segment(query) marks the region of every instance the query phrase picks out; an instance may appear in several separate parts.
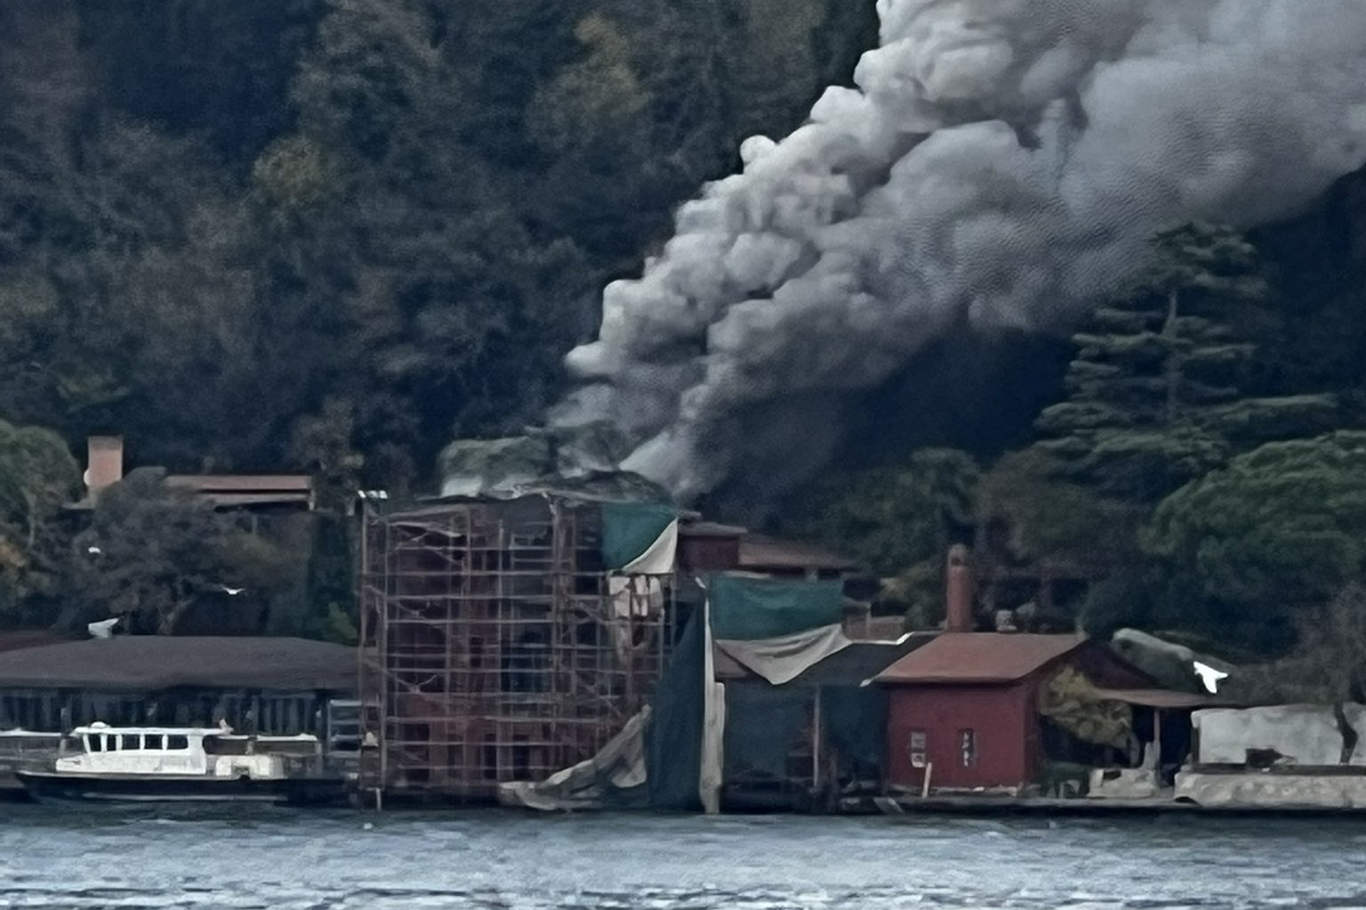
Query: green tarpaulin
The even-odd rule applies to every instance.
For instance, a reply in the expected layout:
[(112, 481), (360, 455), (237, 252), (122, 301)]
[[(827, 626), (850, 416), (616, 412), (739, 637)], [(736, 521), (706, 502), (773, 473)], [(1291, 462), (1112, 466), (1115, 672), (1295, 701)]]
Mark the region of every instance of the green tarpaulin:
[(728, 574), (710, 576), (707, 582), (712, 634), (716, 639), (749, 641), (774, 638), (840, 623), (843, 615), (843, 583), (839, 580), (818, 581), (802, 580), (784, 580)]
[(605, 566), (613, 570), (625, 567), (646, 552), (677, 517), (677, 511), (670, 505), (641, 502), (611, 502), (602, 504), (602, 554)]

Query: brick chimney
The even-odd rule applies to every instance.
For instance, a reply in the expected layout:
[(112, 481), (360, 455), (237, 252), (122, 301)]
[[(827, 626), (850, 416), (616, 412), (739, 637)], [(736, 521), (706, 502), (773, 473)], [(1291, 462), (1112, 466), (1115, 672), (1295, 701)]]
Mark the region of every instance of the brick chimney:
[(946, 607), (945, 632), (975, 632), (973, 609), (974, 594), (973, 582), (969, 560), (969, 550), (960, 544), (952, 546), (947, 558)]
[(88, 495), (92, 498), (96, 497), (106, 488), (120, 481), (123, 476), (123, 438), (118, 436), (93, 436), (88, 438), (88, 465), (84, 477)]

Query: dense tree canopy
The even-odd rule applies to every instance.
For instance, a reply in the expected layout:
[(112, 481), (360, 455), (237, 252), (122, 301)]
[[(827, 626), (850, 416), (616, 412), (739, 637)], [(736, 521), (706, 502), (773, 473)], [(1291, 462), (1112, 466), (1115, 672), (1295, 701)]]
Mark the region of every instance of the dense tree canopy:
[(72, 595), (68, 600), (75, 610), (71, 623), (124, 617), (135, 631), (171, 634), (181, 630), (193, 611), (219, 600), (246, 621), (237, 630), (258, 631), (271, 598), (294, 583), (294, 555), (242, 527), (189, 490), (166, 484), (161, 469), (139, 468), (101, 494), (89, 525), (75, 537), (65, 573)]
[(43, 4), (7, 4), (0, 18), (0, 416), (47, 426), (74, 440), (91, 431), (122, 431), (142, 460), (179, 470), (302, 467), (294, 440), (344, 412), (353, 473), (390, 487), (429, 486), (439, 448), (456, 436), (500, 434), (534, 421), (563, 388), (560, 358), (596, 326), (596, 296), (605, 280), (632, 270), (668, 229), (671, 207), (732, 167), (740, 140), (754, 132), (785, 133), (798, 124), (825, 84), (847, 79), (876, 22), (872, 0), (629, 0), (443, 3), (435, 0), (184, 0), (131, 6), (61, 0)]
[[(454, 438), (518, 433), (565, 390), (561, 356), (595, 330), (602, 285), (638, 269), (668, 236), (671, 210), (706, 180), (732, 172), (744, 137), (790, 132), (827, 84), (846, 83), (878, 29), (874, 0), (385, 0), (168, 0), (158, 3), (0, 3), (0, 422), (0, 622), (40, 622), (131, 606), (150, 628), (175, 628), (188, 592), (239, 577), (268, 593), (271, 630), (349, 638), (346, 506), (358, 485), (428, 491), (442, 448)], [(1124, 620), (1168, 628), (1220, 626), (1267, 647), (1285, 646), (1291, 611), (1320, 603), (1358, 572), (1356, 497), (1349, 474), (1366, 410), (1366, 171), (1346, 178), (1299, 219), (1244, 235), (1216, 225), (1173, 225), (1153, 238), (1156, 267), (1131, 291), (1102, 301), (1062, 355), (1062, 339), (957, 347), (948, 338), (878, 391), (833, 467), (785, 503), (729, 502), (867, 561), (888, 583), (888, 601), (934, 622), (944, 547), (982, 539), (1008, 553), (1009, 568), (1080, 576), (1089, 586), (1062, 605), (1099, 630)], [(133, 480), (94, 513), (87, 536), (72, 544), (81, 523), (58, 508), (74, 494), (78, 470), (69, 453), (91, 432), (121, 432), (133, 462), (189, 471), (302, 470), (315, 475), (323, 518), (288, 544), (290, 571), (273, 574), (280, 558), (148, 479)], [(157, 546), (91, 563), (116, 532)], [(156, 537), (161, 527), (180, 528), (199, 549)], [(923, 405), (915, 422), (903, 416), (906, 395)], [(99, 593), (73, 595), (72, 578)]]
[(1198, 581), (1209, 598), (1235, 611), (1267, 618), (1322, 605), (1347, 583), (1366, 572), (1366, 433), (1353, 430), (1312, 439), (1269, 444), (1192, 483), (1167, 498), (1155, 511), (1146, 541), (1153, 552)]

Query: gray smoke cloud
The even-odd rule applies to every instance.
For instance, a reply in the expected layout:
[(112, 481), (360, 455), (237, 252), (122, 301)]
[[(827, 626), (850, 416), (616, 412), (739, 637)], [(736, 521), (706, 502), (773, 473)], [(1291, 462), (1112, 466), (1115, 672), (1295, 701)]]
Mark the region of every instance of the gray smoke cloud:
[(840, 403), (884, 382), (951, 326), (1063, 328), (1142, 267), (1150, 234), (1182, 220), (1201, 219), (1246, 228), (1293, 216), (1342, 176), (1366, 164), (1366, 0), (879, 0), (881, 46), (862, 57), (853, 89), (830, 88), (815, 105), (808, 123), (779, 143), (759, 136), (742, 144), (743, 172), (707, 186), (676, 213), (676, 234), (637, 280), (615, 282), (604, 291), (599, 338), (570, 352), (567, 363), (585, 385), (552, 411), (551, 424), (566, 427), (607, 420), (623, 430), (635, 449), (622, 464), (689, 499), (722, 483), (755, 438), (779, 448), (770, 456), (815, 466), (837, 441)]

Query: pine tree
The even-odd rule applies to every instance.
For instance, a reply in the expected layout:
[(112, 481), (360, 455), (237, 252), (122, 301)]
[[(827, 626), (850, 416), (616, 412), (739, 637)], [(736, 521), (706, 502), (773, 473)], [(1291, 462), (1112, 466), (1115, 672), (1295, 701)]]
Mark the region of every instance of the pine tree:
[(1333, 426), (1338, 406), (1332, 395), (1255, 396), (1257, 349), (1238, 328), (1259, 315), (1258, 305), (1269, 293), (1259, 272), (1255, 247), (1229, 228), (1189, 223), (1154, 236), (1154, 264), (1131, 295), (1099, 308), (1074, 337), (1078, 352), (1066, 378), (1068, 400), (1044, 410), (1036, 426), (1045, 438), (1037, 446), (1057, 461), (1067, 479), (1096, 487), (1102, 494), (1148, 505), (1225, 462), (1231, 455), (1267, 441), (1311, 434)]

